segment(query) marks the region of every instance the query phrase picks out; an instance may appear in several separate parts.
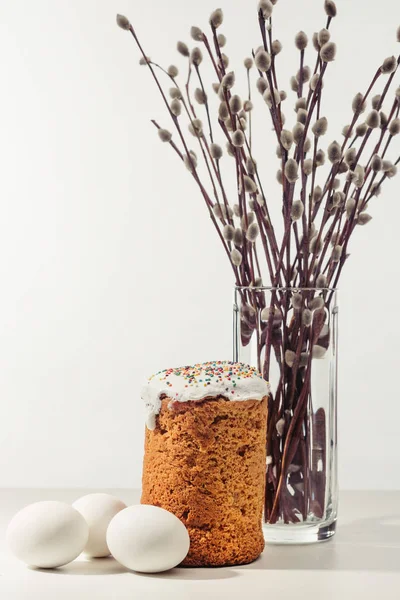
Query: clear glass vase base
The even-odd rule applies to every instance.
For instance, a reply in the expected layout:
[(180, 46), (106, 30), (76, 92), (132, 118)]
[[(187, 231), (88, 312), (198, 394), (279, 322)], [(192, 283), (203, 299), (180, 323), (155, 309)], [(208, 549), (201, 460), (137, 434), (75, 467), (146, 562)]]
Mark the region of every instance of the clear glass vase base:
[(317, 524), (308, 523), (291, 525), (287, 524), (279, 524), (273, 525), (265, 524), (263, 527), (264, 537), (266, 544), (275, 545), (299, 545), (316, 543), (326, 541), (330, 539), (335, 535), (336, 529), (336, 520), (331, 523)]

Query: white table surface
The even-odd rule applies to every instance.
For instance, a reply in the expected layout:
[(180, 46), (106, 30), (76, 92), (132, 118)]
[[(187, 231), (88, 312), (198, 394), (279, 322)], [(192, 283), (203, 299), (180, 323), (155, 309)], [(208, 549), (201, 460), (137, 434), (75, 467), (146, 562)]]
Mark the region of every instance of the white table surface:
[[(0, 490), (0, 600), (126, 600), (201, 600), (224, 599), (235, 600), (323, 600), (327, 599), (352, 600), (400, 600), (400, 492), (342, 492), (341, 496), (338, 532), (333, 540), (316, 545), (291, 547), (267, 546), (260, 560), (248, 566), (214, 569), (177, 569), (157, 575), (141, 575), (126, 570), (111, 558), (88, 561), (81, 557), (69, 565), (49, 571), (29, 569), (7, 552), (4, 540), (7, 524), (15, 512), (31, 502), (51, 499), (71, 502), (85, 493), (98, 490)], [(100, 490), (113, 492), (128, 504), (138, 502), (138, 492), (131, 490)]]

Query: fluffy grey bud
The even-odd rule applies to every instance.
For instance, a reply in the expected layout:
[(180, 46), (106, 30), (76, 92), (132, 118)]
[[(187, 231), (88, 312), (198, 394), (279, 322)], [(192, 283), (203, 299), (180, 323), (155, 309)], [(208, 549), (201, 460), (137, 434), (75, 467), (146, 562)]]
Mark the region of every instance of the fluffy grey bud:
[(394, 136), (399, 134), (400, 132), (400, 119), (398, 118), (396, 118), (390, 123), (389, 128), (389, 132), (391, 136)]
[(240, 251), (235, 248), (231, 250), (230, 255), (233, 265), (238, 267), (241, 265), (242, 261), (242, 255)]
[(265, 72), (269, 70), (271, 65), (271, 58), (269, 54), (265, 50), (261, 50), (256, 53), (255, 58), (255, 64), (257, 68), (260, 71)]
[(333, 194), (332, 203), (333, 207), (337, 207), (342, 205), (345, 199), (345, 194), (341, 191), (337, 191)]
[(239, 95), (233, 95), (230, 99), (229, 103), (232, 114), (236, 114), (240, 112), (242, 108), (242, 101)]
[(316, 297), (309, 302), (308, 303), (308, 308), (312, 311), (321, 310), (324, 306), (324, 300), (322, 297), (318, 296), (319, 297)]
[(269, 0), (260, 0), (258, 7), (258, 9), (262, 14), (264, 18), (265, 19), (269, 18), (272, 14), (273, 9), (273, 5), (271, 1)]
[(335, 60), (336, 54), (336, 44), (332, 42), (328, 42), (322, 46), (320, 52), (320, 56), (322, 61), (325, 62), (331, 62)]
[(280, 41), (278, 40), (276, 40), (272, 42), (271, 49), (273, 55), (275, 55), (279, 54), (282, 50), (282, 45)]
[(246, 100), (243, 105), (243, 108), (245, 112), (251, 112), (253, 109), (253, 104), (251, 100)]
[(224, 76), (222, 80), (221, 85), (224, 89), (230, 89), (234, 86), (235, 82), (235, 75), (233, 71), (231, 71)]
[(210, 147), (210, 151), (212, 158), (216, 159), (214, 160), (219, 160), (221, 159), (223, 155), (223, 151), (220, 145), (216, 144), (217, 143), (212, 143)]
[(203, 133), (203, 125), (201, 120), (199, 119), (193, 119), (188, 128), (191, 134), (197, 137), (202, 137)]
[(397, 62), (396, 57), (392, 56), (385, 59), (381, 67), (381, 72), (384, 74), (390, 74), (394, 72), (396, 70), (397, 66)]
[(251, 178), (246, 175), (245, 174), (243, 178), (244, 182), (244, 185), (245, 191), (251, 194), (256, 193), (257, 191), (257, 187), (255, 183)]
[(368, 127), (372, 129), (374, 128), (378, 128), (380, 125), (380, 116), (378, 112), (376, 110), (372, 110), (368, 115), (366, 119), (366, 123)]
[(351, 219), (354, 214), (354, 213), (356, 206), (356, 200), (353, 198), (349, 198), (346, 203), (346, 213), (348, 218)]
[(307, 120), (307, 110), (299, 108), (297, 112), (297, 121), (303, 125), (305, 125), (305, 124)]
[(225, 54), (221, 54), (220, 65), (222, 65), (224, 69), (227, 69), (229, 65), (229, 57)]
[(322, 188), (318, 185), (316, 186), (315, 186), (312, 197), (313, 203), (316, 204), (320, 202), (322, 198), (323, 193)]
[(321, 166), (325, 164), (325, 152), (321, 149), (319, 149), (316, 154), (316, 164), (317, 166)]
[(232, 135), (231, 139), (232, 143), (235, 147), (243, 147), (245, 143), (245, 138), (243, 132), (240, 130), (236, 130)]
[(225, 36), (226, 35), (220, 34), (217, 37), (218, 44), (222, 49), (226, 44), (227, 40)]
[(167, 71), (170, 76), (170, 77), (175, 78), (178, 76), (179, 72), (178, 68), (174, 65), (170, 65)]
[(286, 365), (290, 368), (292, 368), (295, 362), (296, 358), (296, 353), (291, 350), (287, 349), (285, 353), (285, 361)]
[(318, 37), (318, 32), (314, 32), (312, 39), (313, 45), (316, 51), (319, 52), (320, 50), (320, 46)]
[(332, 0), (325, 0), (324, 6), (326, 14), (331, 18), (335, 17), (337, 14), (337, 10), (335, 2)]
[(356, 135), (359, 137), (363, 137), (366, 133), (368, 129), (368, 127), (366, 123), (360, 123), (356, 128)]
[(180, 89), (176, 87), (174, 87), (169, 89), (169, 94), (172, 99), (181, 99), (182, 97), (182, 95)]
[(241, 229), (240, 228), (236, 228), (234, 234), (233, 241), (236, 246), (241, 247), (242, 247), (243, 243), (243, 233)]
[(307, 309), (304, 309), (302, 313), (302, 322), (305, 327), (307, 327), (311, 326), (312, 320), (312, 314), (311, 310)]
[(357, 152), (358, 152), (356, 148), (352, 147), (345, 151), (344, 159), (345, 161), (350, 167), (353, 166), (356, 160)]
[(250, 57), (248, 57), (244, 59), (244, 65), (247, 70), (250, 70), (253, 66), (254, 62), (252, 58)]
[(263, 98), (270, 110), (275, 102), (275, 105), (279, 105), (281, 100), (280, 101), (280, 96), (278, 91), (275, 88), (273, 91), (273, 96), (269, 89), (267, 89), (263, 95)]
[(364, 101), (364, 97), (362, 93), (357, 93), (353, 99), (352, 104), (352, 108), (354, 113), (359, 114), (363, 113), (365, 111), (366, 107), (366, 102)]
[(312, 173), (313, 167), (313, 160), (311, 159), (306, 159), (303, 164), (303, 171), (306, 176), (308, 176)]
[(336, 245), (333, 249), (331, 257), (332, 262), (335, 263), (340, 261), (342, 254), (343, 249), (341, 245)]
[(302, 97), (296, 100), (295, 107), (295, 112), (296, 112), (300, 109), (306, 109), (307, 105), (307, 103), (306, 98)]
[(181, 41), (178, 41), (177, 45), (177, 49), (180, 54), (185, 57), (189, 57), (190, 53), (187, 44)]
[(371, 221), (372, 217), (368, 214), (364, 212), (360, 214), (359, 215), (357, 219), (357, 224), (360, 225), (364, 225)]
[(293, 138), (296, 145), (300, 144), (303, 138), (304, 129), (304, 125), (302, 123), (298, 123), (294, 126), (293, 131)]
[[(313, 75), (310, 82), (310, 87), (312, 91), (315, 91), (318, 85), (320, 79), (320, 75), (317, 73)], [(323, 86), (323, 81), (321, 81), (321, 89)]]
[(223, 235), (225, 240), (229, 242), (233, 241), (235, 230), (233, 226), (229, 224), (228, 224), (224, 226), (223, 231)]
[(254, 222), (255, 223), (250, 224), (247, 230), (246, 235), (247, 240), (251, 242), (255, 242), (259, 234), (259, 228), (258, 224)]
[(192, 26), (190, 32), (190, 34), (193, 40), (198, 41), (203, 41), (203, 34), (202, 30), (198, 27), (196, 26)]
[(128, 30), (130, 29), (130, 24), (129, 20), (125, 16), (118, 14), (117, 13), (116, 20), (117, 24), (121, 29)]
[(296, 34), (295, 39), (295, 47), (301, 51), (305, 49), (307, 47), (308, 43), (308, 38), (305, 32), (301, 31)]
[(277, 180), (280, 185), (283, 185), (283, 177), (282, 170), (279, 169), (277, 172), (276, 177)]
[(193, 65), (194, 64), (195, 66), (199, 66), (201, 63), (203, 59), (203, 55), (201, 50), (197, 47), (196, 47), (192, 49), (191, 56), (190, 58)]
[(317, 288), (324, 289), (322, 288), (327, 288), (328, 284), (328, 280), (326, 275), (322, 274), (321, 274), (317, 277), (316, 284)]
[(197, 166), (197, 158), (196, 154), (192, 151), (191, 152), (190, 150), (189, 155), (190, 156), (186, 155), (182, 158), (187, 169), (192, 173), (196, 170)]
[(294, 309), (296, 310), (300, 310), (302, 306), (303, 299), (301, 293), (296, 292), (296, 293), (293, 294), (292, 299), (292, 304)]
[(312, 127), (312, 131), (316, 137), (319, 137), (325, 134), (327, 130), (328, 126), (328, 122), (326, 118), (322, 117), (316, 121)]
[(221, 9), (217, 9), (212, 12), (212, 13), (209, 21), (211, 26), (215, 28), (215, 29), (221, 26), (223, 22), (223, 12)]
[(371, 167), (374, 172), (378, 172), (383, 169), (382, 168), (383, 166), (381, 157), (379, 155), (375, 154), (372, 158), (371, 163)]
[(256, 172), (256, 165), (255, 161), (251, 158), (249, 156), (246, 161), (246, 168), (249, 175), (254, 175)]
[(342, 156), (341, 149), (340, 145), (335, 141), (329, 145), (329, 146), (327, 150), (328, 157), (331, 163), (333, 164), (338, 163), (341, 159)]
[(290, 80), (290, 84), (292, 91), (297, 92), (298, 92), (299, 87), (298, 82), (295, 76), (292, 76)]
[(374, 96), (371, 101), (373, 110), (374, 109), (377, 110), (379, 109), (381, 104), (381, 100), (382, 96), (379, 94), (378, 94)]
[(298, 164), (293, 158), (289, 158), (285, 165), (285, 169), (284, 170), (286, 179), (291, 183), (294, 183), (298, 178)]
[(221, 102), (218, 110), (219, 119), (223, 121), (227, 120), (229, 117), (229, 111), (226, 102)]
[(315, 359), (322, 359), (325, 357), (327, 350), (327, 349), (322, 346), (316, 345), (315, 344), (312, 350), (312, 358)]
[(166, 143), (170, 142), (172, 138), (172, 133), (165, 129), (158, 129), (158, 134), (161, 141)]
[(319, 255), (322, 249), (322, 244), (323, 246), (322, 239), (317, 235), (316, 235), (311, 239), (310, 244), (310, 252), (314, 254)]
[(324, 28), (320, 30), (318, 34), (318, 42), (320, 46), (322, 46), (330, 40), (330, 32), (325, 28)]
[(356, 165), (352, 175), (352, 181), (356, 188), (360, 188), (363, 186), (365, 177), (365, 172), (364, 168), (360, 165)]
[(194, 97), (197, 102), (201, 105), (202, 105), (206, 104), (207, 100), (207, 96), (202, 89), (198, 88), (196, 88), (194, 93)]
[(176, 117), (180, 116), (182, 110), (182, 106), (180, 100), (176, 99), (174, 99), (171, 103), (170, 107), (171, 111)]
[(268, 88), (268, 84), (266, 80), (262, 77), (261, 77), (257, 80), (256, 85), (256, 86), (259, 92), (263, 95), (264, 93)]
[(299, 220), (303, 216), (304, 210), (304, 206), (302, 201), (301, 200), (297, 200), (293, 202), (291, 210), (291, 217), (293, 221), (295, 221)]

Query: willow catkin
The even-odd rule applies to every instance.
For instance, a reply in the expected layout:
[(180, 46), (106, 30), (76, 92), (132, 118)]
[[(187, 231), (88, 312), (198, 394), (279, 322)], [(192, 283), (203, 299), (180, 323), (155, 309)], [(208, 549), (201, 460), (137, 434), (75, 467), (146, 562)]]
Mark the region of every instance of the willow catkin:
[(352, 109), (355, 114), (360, 114), (364, 112), (366, 108), (366, 102), (364, 101), (364, 97), (362, 93), (357, 93), (354, 97), (352, 103)]
[(248, 193), (252, 194), (257, 192), (257, 188), (256, 184), (249, 176), (245, 175), (243, 177), (245, 191)]
[(255, 242), (259, 234), (259, 228), (258, 223), (254, 222), (249, 225), (249, 226), (247, 230), (246, 235), (247, 240), (251, 242)]
[(225, 240), (229, 242), (231, 242), (232, 241), (234, 237), (235, 229), (232, 225), (228, 224), (224, 226), (223, 231), (223, 235)]
[(198, 27), (196, 26), (192, 26), (190, 30), (190, 34), (193, 40), (198, 41), (203, 41), (203, 34), (202, 30)]
[(252, 111), (254, 107), (252, 101), (250, 100), (246, 100), (243, 104), (243, 108), (245, 112), (250, 112)]
[(227, 105), (225, 101), (223, 102), (221, 102), (218, 109), (218, 115), (220, 120), (224, 121), (228, 119), (230, 115), (229, 114), (229, 110)]
[(333, 248), (332, 252), (331, 257), (332, 262), (335, 263), (339, 262), (341, 258), (343, 249), (341, 245), (337, 245)]
[(332, 199), (332, 203), (333, 207), (337, 207), (342, 205), (343, 204), (345, 199), (345, 195), (344, 192), (340, 191), (336, 191), (333, 195)]
[(251, 175), (255, 175), (256, 171), (256, 161), (253, 159), (249, 157), (246, 160), (246, 169), (248, 174)]
[(313, 45), (315, 50), (318, 52), (319, 52), (321, 47), (319, 43), (319, 39), (318, 32), (314, 32), (312, 38)]
[(278, 40), (274, 40), (271, 45), (271, 51), (273, 55), (278, 55), (282, 50), (282, 45), (280, 41)]
[(349, 198), (346, 203), (346, 214), (349, 219), (353, 216), (355, 211), (356, 205), (356, 200), (353, 198)]
[(321, 274), (317, 277), (316, 282), (316, 284), (317, 288), (326, 288), (328, 284), (328, 280), (326, 275), (322, 274)]
[(301, 31), (296, 34), (295, 39), (295, 45), (297, 49), (301, 51), (305, 49), (307, 47), (308, 43), (308, 37), (304, 31)]
[(326, 117), (322, 117), (317, 120), (312, 127), (312, 132), (314, 133), (315, 137), (319, 137), (323, 135), (327, 132), (328, 124)]
[[(315, 73), (311, 78), (310, 83), (310, 87), (312, 91), (315, 91), (320, 81), (320, 75), (317, 73)], [(321, 80), (321, 88), (323, 88), (323, 80)]]
[(394, 72), (396, 70), (397, 66), (397, 60), (394, 55), (385, 59), (381, 67), (381, 72), (384, 74), (390, 74)]
[(139, 65), (144, 66), (145, 66), (151, 63), (151, 58), (148, 56), (142, 56), (139, 61)]
[(372, 107), (373, 109), (377, 110), (379, 109), (381, 104), (381, 100), (382, 96), (380, 94), (376, 94), (378, 95), (373, 96), (371, 101)]
[(219, 63), (219, 65), (223, 67), (223, 69), (227, 69), (229, 65), (229, 58), (226, 54), (222, 53), (221, 56)]
[(324, 7), (326, 13), (328, 17), (332, 18), (336, 17), (337, 13), (336, 3), (332, 0), (325, 0)]
[(322, 250), (323, 243), (322, 240), (319, 235), (315, 235), (311, 240), (309, 245), (310, 251), (312, 254), (319, 255)]
[(311, 311), (315, 311), (320, 310), (324, 307), (324, 300), (322, 297), (318, 296), (308, 302), (308, 307)]
[(296, 353), (293, 351), (289, 349), (285, 351), (285, 362), (288, 367), (291, 368), (293, 367), (296, 359)]
[(198, 162), (197, 163), (197, 158), (196, 154), (192, 151), (189, 151), (189, 155), (184, 155), (183, 160), (185, 165), (189, 172), (193, 173), (196, 170)]
[(240, 148), (244, 146), (245, 142), (245, 137), (242, 131), (241, 130), (237, 130), (232, 134), (231, 139), (232, 143), (235, 147)]
[(281, 101), (280, 96), (278, 90), (274, 89), (272, 93), (270, 89), (267, 89), (263, 95), (263, 98), (270, 110), (275, 103), (275, 106), (279, 105)]
[(331, 62), (335, 60), (337, 47), (336, 49), (336, 44), (332, 42), (328, 42), (322, 46), (320, 52), (320, 56), (322, 61), (325, 62)]
[(260, 0), (258, 7), (258, 10), (261, 11), (262, 15), (265, 19), (269, 18), (272, 14), (273, 10), (273, 3), (269, 0)]
[(248, 57), (244, 59), (244, 67), (248, 70), (250, 70), (253, 66), (254, 62), (252, 58), (250, 57)]
[(270, 69), (271, 65), (271, 58), (269, 54), (269, 53), (264, 50), (260, 50), (256, 53), (254, 61), (256, 66), (259, 71), (266, 72)]
[(117, 14), (116, 19), (117, 24), (121, 29), (128, 30), (130, 29), (130, 23), (128, 19), (123, 15)]
[(224, 89), (230, 89), (234, 86), (235, 82), (235, 75), (233, 71), (226, 73), (222, 80), (221, 85)]
[(325, 357), (327, 350), (325, 347), (318, 345), (314, 345), (312, 351), (312, 358), (315, 359), (322, 359)]
[(242, 247), (243, 245), (243, 232), (241, 228), (236, 228), (234, 234), (233, 239), (233, 243), (236, 245), (234, 246)]
[(298, 92), (299, 88), (299, 85), (297, 80), (295, 76), (292, 76), (290, 80), (290, 86), (293, 92)]
[(295, 112), (296, 112), (300, 109), (306, 109), (307, 105), (307, 103), (306, 98), (302, 97), (296, 100), (295, 107)]
[(216, 29), (217, 28), (221, 26), (223, 22), (223, 12), (220, 8), (213, 11), (210, 16), (209, 22), (212, 27)]
[(300, 220), (304, 212), (304, 205), (302, 201), (301, 200), (297, 200), (293, 202), (291, 210), (291, 219), (294, 221)]
[(372, 110), (368, 115), (365, 122), (368, 127), (372, 129), (377, 128), (380, 126), (380, 116), (377, 110)]
[(210, 151), (212, 158), (216, 159), (214, 160), (219, 160), (221, 159), (223, 155), (223, 151), (221, 146), (215, 143), (212, 143), (210, 147)]
[(180, 89), (176, 87), (173, 87), (169, 89), (169, 94), (172, 99), (181, 99), (182, 97), (182, 95)]
[(316, 204), (320, 202), (322, 198), (323, 192), (321, 186), (317, 185), (316, 185), (313, 192), (312, 196), (312, 200), (314, 204)]
[(354, 165), (357, 155), (358, 150), (354, 147), (350, 147), (352, 148), (347, 149), (344, 156), (344, 161), (350, 166)]
[(170, 142), (172, 138), (172, 133), (165, 129), (160, 128), (162, 129), (158, 129), (158, 135), (159, 137), (162, 142), (166, 143)]
[(320, 46), (322, 46), (330, 40), (330, 33), (328, 29), (324, 28), (320, 30), (318, 34), (318, 42)]
[(220, 48), (221, 48), (225, 47), (227, 40), (225, 35), (223, 34), (218, 34), (217, 39), (218, 44)]
[(309, 309), (307, 308), (303, 310), (302, 315), (302, 322), (305, 327), (307, 327), (311, 326), (312, 320), (312, 311)]
[(351, 180), (355, 187), (359, 189), (363, 186), (365, 178), (365, 170), (361, 165), (357, 165), (352, 173)]
[(295, 144), (298, 145), (300, 144), (303, 138), (304, 130), (305, 129), (303, 124), (298, 122), (294, 127), (292, 131)]
[(232, 114), (236, 114), (240, 112), (242, 108), (242, 101), (239, 95), (232, 95), (231, 99), (230, 97), (229, 103), (230, 109)]
[(400, 132), (400, 119), (398, 118), (397, 118), (392, 121), (391, 122), (389, 126), (389, 132), (391, 136), (394, 136), (399, 134)]
[(387, 126), (389, 121), (388, 120), (388, 116), (382, 111), (379, 112), (380, 118), (380, 128), (382, 129), (386, 129)]
[(256, 83), (257, 90), (263, 95), (264, 93), (268, 88), (268, 84), (266, 80), (262, 77), (259, 77)]
[(196, 47), (192, 49), (190, 57), (191, 63), (196, 66), (200, 65), (203, 59), (203, 55), (201, 50), (197, 47)]
[(181, 115), (182, 110), (182, 106), (180, 100), (176, 99), (173, 99), (170, 105), (171, 113), (172, 111), (173, 115), (177, 117)]
[(284, 171), (286, 179), (291, 183), (293, 183), (297, 181), (298, 177), (298, 169), (299, 167), (297, 162), (292, 158), (289, 158), (285, 165)]
[(371, 166), (372, 170), (376, 173), (382, 170), (383, 164), (381, 157), (378, 155), (376, 154), (372, 157), (371, 162)]
[(233, 264), (233, 265), (238, 267), (241, 265), (242, 261), (242, 255), (240, 251), (235, 248), (233, 248), (230, 253), (231, 260)]
[(316, 165), (317, 167), (322, 166), (325, 164), (325, 152), (321, 149), (319, 149), (316, 154)]
[(341, 148), (337, 141), (334, 141), (328, 146), (327, 153), (329, 159), (332, 164), (338, 163), (341, 159), (342, 155)]
[(299, 108), (297, 112), (297, 121), (303, 125), (305, 125), (305, 124), (307, 120), (307, 116), (308, 114), (306, 109)]
[(181, 55), (185, 57), (189, 57), (190, 53), (187, 44), (181, 41), (178, 41), (177, 44), (177, 50)]
[(173, 78), (175, 78), (179, 75), (179, 71), (177, 67), (174, 65), (170, 65), (167, 71), (169, 76)]
[(360, 123), (356, 128), (356, 135), (359, 137), (364, 137), (368, 129), (368, 127), (366, 123)]
[(194, 92), (194, 97), (197, 102), (201, 105), (203, 105), (207, 103), (207, 96), (205, 92), (200, 88), (196, 88)]
[(372, 218), (368, 213), (362, 212), (364, 213), (359, 214), (357, 220), (357, 224), (360, 225), (365, 225), (371, 221), (372, 219)]
[(195, 136), (196, 137), (202, 137), (203, 133), (203, 124), (201, 120), (199, 119), (193, 119), (189, 125), (188, 128), (191, 134)]
[(297, 292), (292, 295), (292, 303), (293, 307), (295, 310), (299, 310), (302, 308), (303, 298), (301, 293), (299, 292)]
[(311, 159), (305, 159), (303, 165), (303, 169), (304, 175), (308, 176), (312, 173), (313, 169), (313, 160)]

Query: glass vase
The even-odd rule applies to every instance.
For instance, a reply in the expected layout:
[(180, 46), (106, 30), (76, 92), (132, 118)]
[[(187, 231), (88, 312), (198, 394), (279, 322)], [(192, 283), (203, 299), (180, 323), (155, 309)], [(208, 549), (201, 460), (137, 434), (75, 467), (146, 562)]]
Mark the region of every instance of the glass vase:
[(337, 469), (337, 383), (338, 295), (336, 289), (298, 288), (236, 287), (234, 297), (234, 361), (244, 362), (257, 367), (271, 386), (269, 405), (267, 435), (267, 454), (264, 523), (264, 534), (267, 543), (301, 544), (327, 540), (335, 534), (338, 500)]

